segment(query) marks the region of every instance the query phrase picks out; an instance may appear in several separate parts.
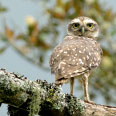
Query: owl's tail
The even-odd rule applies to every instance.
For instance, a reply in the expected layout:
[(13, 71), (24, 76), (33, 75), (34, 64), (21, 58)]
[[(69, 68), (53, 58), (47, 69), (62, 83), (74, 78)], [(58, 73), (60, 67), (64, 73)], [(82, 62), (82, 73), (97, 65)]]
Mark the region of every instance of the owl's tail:
[(61, 85), (68, 82), (69, 79), (64, 77), (59, 77), (59, 75), (55, 75), (55, 81), (56, 85)]

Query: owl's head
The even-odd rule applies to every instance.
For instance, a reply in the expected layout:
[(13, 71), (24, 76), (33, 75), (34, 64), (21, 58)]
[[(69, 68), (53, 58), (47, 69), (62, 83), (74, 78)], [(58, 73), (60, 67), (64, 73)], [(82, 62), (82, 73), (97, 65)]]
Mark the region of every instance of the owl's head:
[(77, 36), (81, 36), (92, 37), (93, 38), (98, 37), (99, 33), (99, 27), (97, 23), (92, 19), (88, 17), (82, 16), (77, 18), (76, 18), (71, 21), (68, 25), (68, 35)]

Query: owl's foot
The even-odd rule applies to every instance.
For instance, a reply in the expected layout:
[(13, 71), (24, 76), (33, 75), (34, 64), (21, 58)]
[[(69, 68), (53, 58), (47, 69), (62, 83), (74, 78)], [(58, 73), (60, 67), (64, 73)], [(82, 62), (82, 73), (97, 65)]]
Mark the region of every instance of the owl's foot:
[(84, 102), (92, 104), (95, 104), (93, 101), (86, 99), (85, 98)]

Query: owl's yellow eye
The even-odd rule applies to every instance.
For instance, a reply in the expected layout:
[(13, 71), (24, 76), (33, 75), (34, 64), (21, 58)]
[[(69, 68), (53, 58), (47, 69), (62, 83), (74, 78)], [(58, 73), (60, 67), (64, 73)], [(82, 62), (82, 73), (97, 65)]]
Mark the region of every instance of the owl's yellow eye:
[(93, 24), (92, 23), (88, 23), (87, 26), (88, 28), (92, 29), (93, 28)]
[(79, 23), (75, 23), (71, 26), (75, 29), (78, 29), (80, 25)]

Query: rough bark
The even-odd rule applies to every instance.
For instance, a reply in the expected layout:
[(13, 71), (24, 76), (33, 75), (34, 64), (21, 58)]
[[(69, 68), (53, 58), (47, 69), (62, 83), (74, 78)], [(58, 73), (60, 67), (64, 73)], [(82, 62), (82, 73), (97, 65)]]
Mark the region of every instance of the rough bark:
[(31, 81), (29, 80), (25, 77), (18, 74), (6, 72), (4, 69), (1, 69), (0, 72), (0, 101), (1, 103), (5, 103), (9, 105), (8, 110), (10, 116), (32, 116), (36, 115), (45, 116), (116, 116), (116, 107), (100, 105), (96, 104), (83, 103), (85, 102), (81, 100), (76, 98), (77, 97), (71, 96), (72, 95), (62, 93), (61, 87), (57, 87), (54, 83), (50, 84), (49, 84), (45, 81), (38, 80), (34, 81)]

